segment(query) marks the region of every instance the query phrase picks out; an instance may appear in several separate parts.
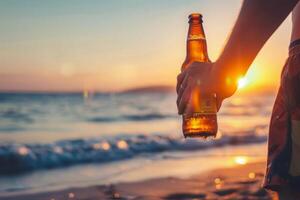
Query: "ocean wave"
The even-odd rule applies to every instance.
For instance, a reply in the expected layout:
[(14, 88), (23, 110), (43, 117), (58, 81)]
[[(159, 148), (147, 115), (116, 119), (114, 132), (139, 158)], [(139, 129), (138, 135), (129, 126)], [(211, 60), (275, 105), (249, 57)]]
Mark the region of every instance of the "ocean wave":
[(34, 121), (28, 114), (24, 113), (21, 112), (13, 109), (9, 109), (2, 111), (0, 109), (0, 118), (7, 119), (17, 122), (33, 123)]
[(23, 131), (26, 129), (23, 127), (18, 126), (12, 125), (14, 126), (5, 125), (0, 127), (0, 132), (14, 132)]
[(188, 139), (186, 140), (181, 137), (168, 136), (164, 135), (142, 135), (120, 136), (108, 139), (100, 139), (94, 138), (90, 139), (64, 140), (49, 144), (0, 144), (0, 174), (4, 175), (20, 173), (40, 169), (45, 169), (62, 167), (86, 163), (101, 163), (114, 161), (132, 158), (143, 154), (153, 154), (166, 151), (190, 151), (218, 147), (228, 145), (232, 145), (247, 144), (265, 142), (267, 138), (266, 135), (258, 134), (253, 132), (231, 136), (225, 135), (219, 139), (206, 141), (193, 139)]
[(171, 115), (166, 115), (155, 113), (149, 113), (151, 114), (137, 115), (124, 115), (123, 118), (128, 120), (135, 121), (145, 121), (150, 120), (161, 119), (174, 117)]
[(98, 116), (86, 119), (88, 120), (86, 121), (95, 122), (110, 122), (127, 121), (145, 121), (162, 119), (169, 118), (173, 118), (177, 117), (175, 115), (171, 115), (155, 113), (149, 113), (147, 114), (137, 114), (127, 115), (123, 115), (116, 117), (110, 117)]
[(116, 117), (104, 117), (98, 116), (96, 117), (92, 117), (87, 119), (87, 121), (92, 122), (115, 122), (120, 120)]

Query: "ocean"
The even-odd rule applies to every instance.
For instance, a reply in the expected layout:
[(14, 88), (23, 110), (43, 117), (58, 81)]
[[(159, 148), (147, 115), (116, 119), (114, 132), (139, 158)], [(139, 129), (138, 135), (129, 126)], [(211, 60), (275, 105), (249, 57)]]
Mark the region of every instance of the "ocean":
[[(274, 99), (274, 94), (254, 95), (236, 95), (224, 102), (221, 110), (218, 114), (219, 133), (217, 139), (212, 140), (190, 139), (184, 139), (181, 130), (181, 117), (177, 115), (176, 102), (176, 94), (172, 92), (158, 92), (97, 93), (93, 94), (83, 93), (0, 93), (0, 193), (4, 194), (27, 190), (47, 190), (80, 185), (99, 184), (108, 184), (120, 181), (129, 181), (166, 176), (187, 176), (197, 172), (210, 169), (214, 166), (226, 166), (226, 159), (246, 157), (250, 160), (265, 159), (268, 125)], [(192, 167), (195, 163), (198, 167)]]

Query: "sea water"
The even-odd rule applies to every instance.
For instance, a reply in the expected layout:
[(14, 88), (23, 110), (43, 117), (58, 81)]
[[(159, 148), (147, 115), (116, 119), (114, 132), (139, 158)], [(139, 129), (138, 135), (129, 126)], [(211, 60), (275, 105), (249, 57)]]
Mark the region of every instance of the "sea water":
[[(199, 139), (184, 139), (181, 130), (181, 117), (177, 115), (176, 103), (176, 94), (172, 92), (131, 92), (126, 93), (96, 93), (92, 94), (70, 93), (0, 93), (0, 193), (4, 194), (17, 191), (32, 190), (46, 190), (51, 188), (93, 184), (106, 184), (121, 181), (129, 181), (166, 176), (187, 176), (202, 170), (208, 170), (214, 166), (226, 166), (224, 159), (243, 155), (249, 158), (265, 158), (268, 125), (274, 99), (274, 94), (255, 95), (237, 95), (225, 101), (218, 115), (219, 131), (217, 139), (207, 141)], [(194, 163), (203, 163), (208, 163), (194, 169), (190, 167)]]

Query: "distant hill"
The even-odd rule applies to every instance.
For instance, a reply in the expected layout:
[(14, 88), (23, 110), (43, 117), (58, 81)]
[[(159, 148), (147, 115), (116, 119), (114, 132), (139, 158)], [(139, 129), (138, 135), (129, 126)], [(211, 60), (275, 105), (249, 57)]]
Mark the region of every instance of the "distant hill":
[(151, 86), (141, 87), (133, 88), (121, 91), (120, 93), (143, 93), (160, 92), (170, 92), (175, 91), (174, 87), (170, 86), (163, 86), (159, 85), (161, 86)]

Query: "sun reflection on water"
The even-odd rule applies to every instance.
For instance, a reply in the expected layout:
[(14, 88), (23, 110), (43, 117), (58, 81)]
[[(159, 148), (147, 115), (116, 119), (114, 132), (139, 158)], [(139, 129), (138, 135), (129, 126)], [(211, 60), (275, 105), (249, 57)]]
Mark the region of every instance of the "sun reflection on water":
[(71, 192), (68, 194), (69, 199), (70, 198), (71, 199), (75, 197), (75, 194)]
[(18, 150), (18, 152), (19, 154), (24, 156), (28, 154), (29, 153), (29, 149), (27, 147), (23, 146), (24, 147), (20, 147)]
[(250, 172), (248, 175), (248, 176), (250, 179), (254, 179), (256, 176), (257, 175), (253, 172)]
[(235, 163), (240, 165), (244, 165), (248, 163), (248, 157), (246, 156), (236, 156), (235, 158), (234, 156), (234, 161)]
[(54, 149), (53, 149), (55, 153), (62, 153), (63, 151), (63, 149), (61, 147), (55, 146)]
[(215, 188), (217, 189), (221, 189), (224, 183), (224, 181), (220, 178), (215, 178), (214, 180)]
[(92, 145), (94, 149), (98, 150), (101, 149), (106, 151), (110, 149), (110, 144), (107, 142), (103, 142), (99, 143), (96, 143)]
[(123, 150), (128, 148), (128, 145), (126, 141), (124, 140), (120, 140), (117, 142), (117, 146), (119, 149), (123, 149)]

